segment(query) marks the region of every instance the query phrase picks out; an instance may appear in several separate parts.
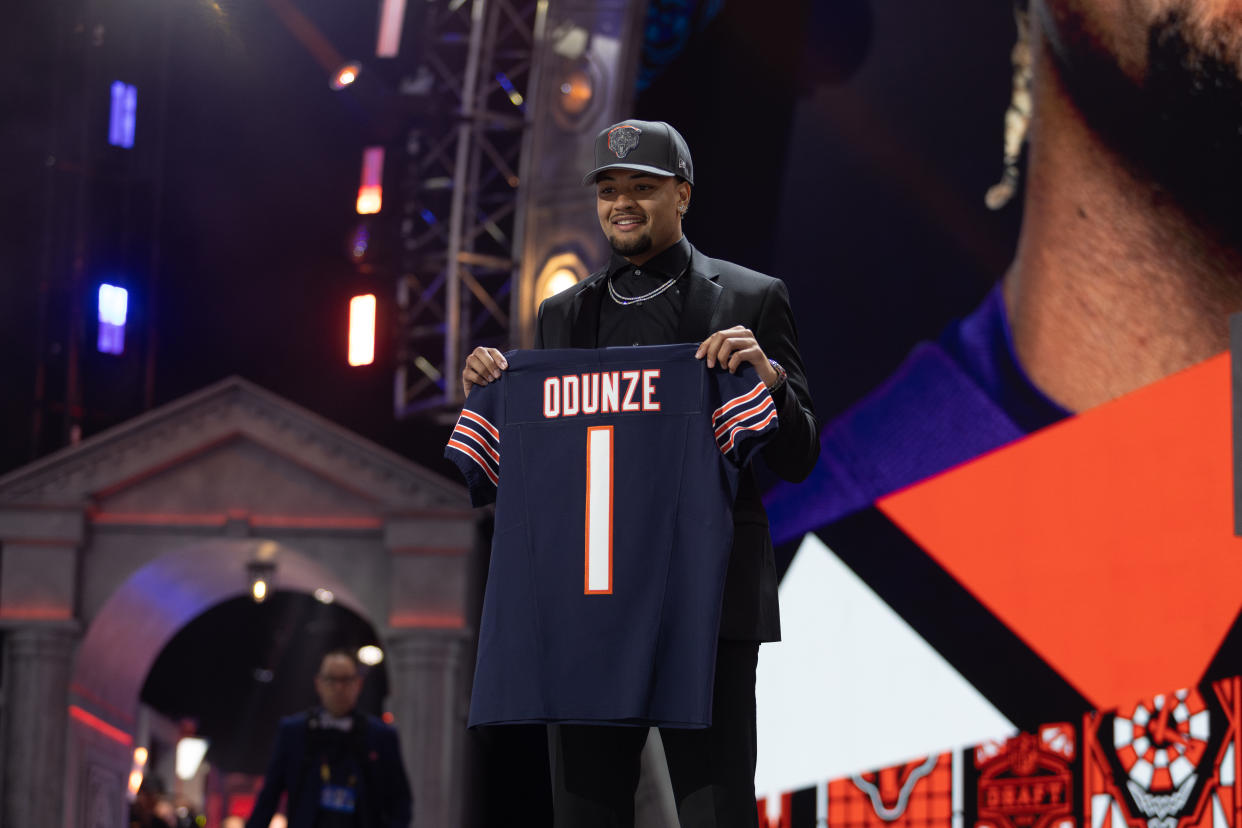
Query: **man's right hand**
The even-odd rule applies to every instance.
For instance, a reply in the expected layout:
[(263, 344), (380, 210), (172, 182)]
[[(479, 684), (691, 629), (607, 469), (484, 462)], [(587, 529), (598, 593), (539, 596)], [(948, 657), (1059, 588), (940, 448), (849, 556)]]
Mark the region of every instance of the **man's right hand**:
[(502, 372), (508, 368), (508, 364), (501, 352), (496, 349), (481, 346), (476, 348), (468, 356), (462, 372), (463, 396), (468, 397), (473, 386), (485, 386), (500, 378)]

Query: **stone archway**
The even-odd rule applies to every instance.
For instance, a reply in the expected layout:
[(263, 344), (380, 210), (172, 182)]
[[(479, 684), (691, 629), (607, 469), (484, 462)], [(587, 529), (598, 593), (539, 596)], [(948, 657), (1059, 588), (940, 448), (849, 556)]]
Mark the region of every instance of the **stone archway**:
[(274, 581), (282, 589), (310, 594), (323, 587), (332, 591), (336, 601), (377, 627), (375, 620), (338, 575), (290, 548), (267, 540), (219, 538), (196, 543), (156, 558), (130, 575), (96, 614), (79, 645), (69, 687), (70, 723), (66, 766), (79, 777), (67, 787), (82, 792), (75, 803), (68, 803), (79, 815), (66, 814), (67, 821), (76, 825), (90, 824), (91, 816), (117, 808), (117, 795), (123, 790), (131, 762), (125, 730), (107, 723), (113, 718), (133, 728), (142, 686), (158, 654), (182, 627), (211, 607), (246, 593), (246, 563), (261, 556), (277, 565)]
[(71, 704), (100, 705), (119, 711), (135, 704), (146, 676), (160, 651), (184, 625), (214, 605), (246, 593), (245, 564), (256, 557), (260, 549), (273, 556), (277, 566), (275, 581), (279, 588), (311, 594), (318, 588), (331, 589), (337, 601), (380, 629), (384, 619), (375, 619), (338, 576), (295, 550), (270, 541), (253, 539), (213, 539), (162, 555), (133, 573), (112, 595), (92, 621), (79, 647), (70, 687)]
[(476, 533), (463, 488), (247, 382), (233, 377), (0, 478), (0, 630), (4, 636), (0, 822), (41, 828), (110, 828), (124, 824), (123, 803), (109, 799), (108, 791), (124, 790), (137, 692), (162, 643), (205, 607), (246, 590), (245, 561), (265, 545), (277, 554), (276, 588), (309, 589), (330, 585), (340, 601), (376, 627), (387, 649), (391, 701), (415, 793), (418, 824), (457, 825), (461, 818), (464, 715), (467, 682), (462, 655), (470, 642), (466, 619)]

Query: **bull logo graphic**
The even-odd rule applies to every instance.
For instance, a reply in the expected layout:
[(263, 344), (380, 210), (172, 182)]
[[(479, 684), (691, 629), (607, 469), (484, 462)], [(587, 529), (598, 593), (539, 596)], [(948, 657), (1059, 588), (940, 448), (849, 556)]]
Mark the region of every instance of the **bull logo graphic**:
[(638, 146), (642, 130), (632, 126), (624, 125), (612, 129), (609, 133), (608, 147), (618, 158), (623, 159), (634, 149)]

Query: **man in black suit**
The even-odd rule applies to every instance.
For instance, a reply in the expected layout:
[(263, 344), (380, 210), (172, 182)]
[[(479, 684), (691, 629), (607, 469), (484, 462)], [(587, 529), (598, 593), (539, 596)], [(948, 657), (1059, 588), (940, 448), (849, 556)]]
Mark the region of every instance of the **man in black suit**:
[(267, 828), (283, 793), (288, 791), (288, 828), (406, 828), (412, 820), (412, 799), (395, 731), (374, 717), (363, 715), (355, 710), (362, 683), (357, 657), (347, 649), (325, 654), (314, 684), (322, 706), (281, 720), (275, 746), (262, 786), (246, 828)]
[[(786, 288), (780, 280), (698, 253), (681, 233), (693, 186), (693, 166), (684, 138), (667, 123), (628, 120), (601, 132), (595, 142), (595, 165), (582, 182), (596, 186), (598, 218), (614, 253), (609, 265), (574, 288), (546, 300), (539, 309), (536, 348), (582, 348), (700, 342), (696, 356), (734, 371), (744, 362), (752, 365), (771, 393), (778, 409), (779, 431), (761, 452), (771, 471), (794, 483), (807, 477), (818, 455), (818, 433)], [(776, 573), (767, 520), (753, 471), (744, 469), (734, 507), (734, 538), (725, 585), (713, 700), (713, 726), (704, 730), (661, 729), (661, 734), (681, 826), (755, 826), (755, 672), (759, 642), (780, 640)], [(632, 826), (640, 754), (649, 731), (644, 728), (560, 724), (551, 734), (555, 826)], [(499, 378), (507, 364), (499, 350), (478, 347), (468, 356), (462, 377), (465, 392)]]

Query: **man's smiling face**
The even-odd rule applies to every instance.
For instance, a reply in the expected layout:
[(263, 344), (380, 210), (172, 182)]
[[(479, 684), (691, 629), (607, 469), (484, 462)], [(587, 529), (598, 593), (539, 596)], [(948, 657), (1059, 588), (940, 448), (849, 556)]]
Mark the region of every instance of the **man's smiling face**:
[(682, 235), (680, 208), (689, 203), (690, 185), (678, 178), (622, 169), (601, 172), (596, 180), (597, 211), (601, 227), (613, 250), (637, 264), (641, 264), (679, 241)]

